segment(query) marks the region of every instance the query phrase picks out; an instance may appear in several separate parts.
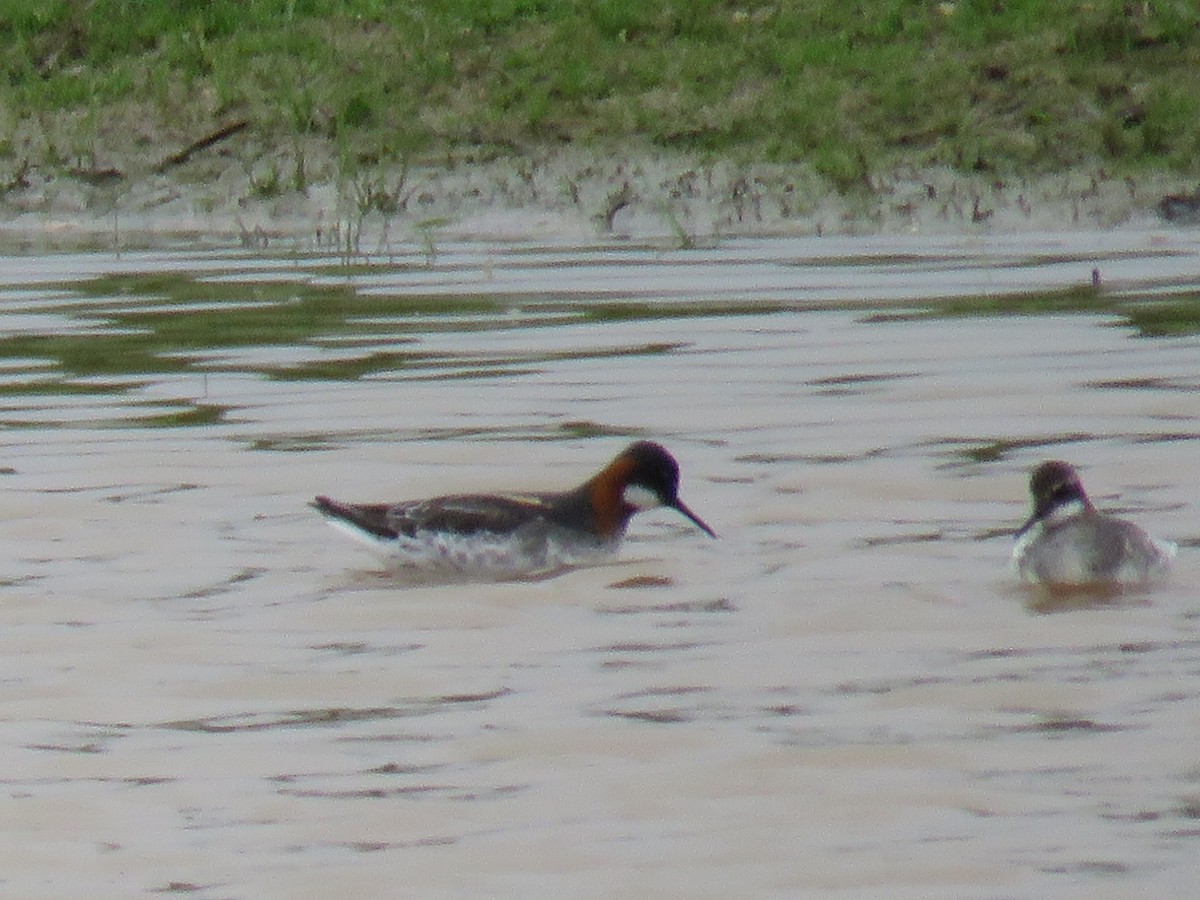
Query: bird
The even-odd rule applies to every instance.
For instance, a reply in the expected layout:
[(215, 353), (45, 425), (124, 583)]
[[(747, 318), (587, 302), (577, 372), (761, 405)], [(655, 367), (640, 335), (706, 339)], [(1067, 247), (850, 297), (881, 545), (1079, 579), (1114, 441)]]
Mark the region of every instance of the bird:
[(310, 503), (334, 525), (360, 540), (394, 566), (427, 573), (500, 580), (547, 574), (603, 559), (616, 551), (634, 514), (659, 507), (674, 509), (711, 537), (718, 535), (678, 497), (679, 467), (674, 457), (658, 443), (644, 440), (632, 443), (596, 474), (572, 490), (559, 493), (505, 493), (474, 495), (453, 495), (392, 503), (347, 503), (319, 495)]
[(1100, 512), (1088, 498), (1076, 469), (1060, 459), (1040, 463), (1031, 473), (1029, 487), (1033, 503), (1032, 515), (1017, 532), (1012, 558), (1020, 576), (1025, 582), (1047, 585), (1128, 585), (1145, 583), (1165, 574), (1176, 551), (1175, 544), (1152, 537), (1133, 522)]

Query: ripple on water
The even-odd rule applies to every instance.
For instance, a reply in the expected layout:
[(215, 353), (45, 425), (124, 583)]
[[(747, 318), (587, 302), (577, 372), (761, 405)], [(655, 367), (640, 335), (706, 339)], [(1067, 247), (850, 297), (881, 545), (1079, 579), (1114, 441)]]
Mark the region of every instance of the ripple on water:
[(481, 705), (508, 695), (508, 688), (489, 692), (413, 699), (403, 704), (373, 707), (324, 707), (291, 710), (284, 712), (256, 712), (163, 722), (159, 727), (171, 730), (213, 733), (247, 732), (316, 727), (336, 727), (350, 723), (369, 723), (395, 719), (437, 715), (451, 708)]
[[(390, 265), (345, 266), (335, 259), (151, 255), (35, 261), (0, 344), (8, 560), (0, 625), (6, 696), (8, 885), (16, 893), (86, 896), (109, 885), (160, 892), (240, 895), (370, 893), (403, 869), (410, 894), (589, 895), (651, 894), (781, 896), (814, 888), (902, 896), (1026, 898), (1125, 891), (1177, 897), (1194, 883), (1200, 775), (1191, 751), (1200, 665), (1192, 553), (1197, 330), (1193, 308), (1200, 267), (1191, 239), (1171, 232), (1117, 251), (1110, 235), (922, 240), (728, 242), (690, 255), (657, 248), (440, 247), (436, 260), (414, 250)], [(722, 520), (722, 541), (703, 542), (647, 512), (613, 565), (540, 581), (462, 585), (402, 584), (332, 539), (303, 505), (317, 491), (384, 500), (457, 491), (571, 486), (631, 437), (663, 439), (681, 458), (687, 500)], [(1111, 602), (1045, 604), (1017, 586), (1005, 568), (1030, 463), (1049, 451), (1105, 472), (1114, 502), (1181, 541), (1179, 582)], [(198, 845), (222, 882), (195, 864)]]

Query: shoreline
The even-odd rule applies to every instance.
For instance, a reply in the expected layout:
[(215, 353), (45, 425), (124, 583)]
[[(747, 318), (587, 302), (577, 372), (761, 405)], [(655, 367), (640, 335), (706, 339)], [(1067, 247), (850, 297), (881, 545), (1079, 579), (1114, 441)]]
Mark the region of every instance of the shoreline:
[(1160, 173), (1121, 177), (1086, 168), (1022, 179), (938, 169), (897, 169), (873, 176), (844, 193), (800, 165), (701, 163), (687, 156), (650, 153), (609, 156), (567, 149), (484, 162), (381, 168), (350, 174), (341, 172), (328, 149), (318, 146), (288, 153), (248, 157), (208, 145), (166, 169), (130, 163), (60, 171), (30, 166), (10, 175), (0, 199), (0, 244), (9, 250), (134, 249), (175, 243), (332, 251), (369, 256), (398, 242), (430, 243), (433, 239), (595, 242), (661, 242), (677, 248), (714, 245), (724, 238), (881, 235), (956, 235), (1163, 228), (1200, 224), (1200, 197), (1192, 180)]

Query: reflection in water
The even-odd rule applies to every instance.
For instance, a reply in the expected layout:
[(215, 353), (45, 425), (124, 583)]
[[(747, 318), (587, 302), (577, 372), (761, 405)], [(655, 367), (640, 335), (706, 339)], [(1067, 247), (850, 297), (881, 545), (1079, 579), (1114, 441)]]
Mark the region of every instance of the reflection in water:
[[(400, 873), (411, 896), (751, 896), (1023, 897), (1188, 896), (1194, 889), (1200, 782), (1192, 748), (1200, 701), (1194, 498), (1197, 250), (1182, 234), (915, 241), (737, 241), (711, 251), (448, 246), (430, 266), (418, 247), (392, 264), (342, 268), (336, 260), (209, 254), (84, 255), (23, 260), (0, 313), (0, 392), (5, 500), (0, 649), (4, 667), (6, 890), (15, 896), (375, 896)], [(508, 485), (565, 489), (595, 460), (642, 436), (662, 440), (687, 459), (689, 492), (723, 540), (714, 543), (666, 513), (639, 516), (616, 562), (531, 582), (402, 586), (336, 538), (303, 505), (318, 488), (346, 496), (422, 496)], [(1183, 546), (1175, 573), (1154, 591), (1064, 596), (1022, 588), (1007, 567), (1013, 533), (1025, 515), (1025, 471), (1051, 450), (1101, 473), (1105, 500)]]
[(1105, 583), (1072, 585), (1062, 584), (1028, 586), (1029, 599), (1027, 605), (1030, 610), (1039, 613), (1058, 613), (1094, 609), (1117, 608), (1125, 606), (1147, 605), (1152, 602), (1154, 588), (1150, 585), (1125, 585)]

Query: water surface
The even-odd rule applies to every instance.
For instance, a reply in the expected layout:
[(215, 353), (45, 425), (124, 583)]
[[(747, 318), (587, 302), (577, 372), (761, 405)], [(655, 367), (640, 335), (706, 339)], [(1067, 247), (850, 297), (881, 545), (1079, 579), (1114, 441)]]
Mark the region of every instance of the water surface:
[[(1196, 520), (1200, 243), (1186, 231), (1007, 238), (735, 241), (710, 249), (457, 244), (366, 260), (188, 251), (5, 258), (0, 269), (0, 410), (6, 558), (0, 618), (3, 893), (23, 897), (734, 897), (994, 898), (1188, 896), (1200, 881), (1200, 679)], [(681, 459), (684, 499), (723, 536), (714, 543), (668, 510), (639, 517), (615, 562), (532, 583), (401, 585), (304, 506), (311, 494), (381, 500), (478, 489), (570, 487), (639, 437), (661, 440)], [(1027, 515), (1027, 469), (1049, 455), (1078, 463), (1095, 500), (1182, 544), (1175, 575), (1158, 589), (1064, 602), (1022, 590), (1007, 567), (1012, 529)]]

